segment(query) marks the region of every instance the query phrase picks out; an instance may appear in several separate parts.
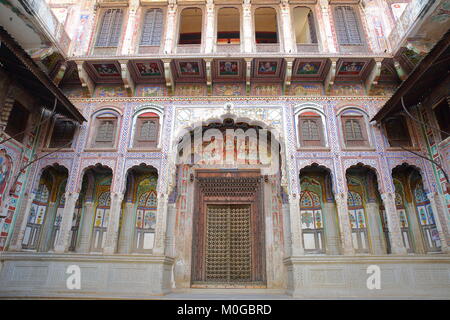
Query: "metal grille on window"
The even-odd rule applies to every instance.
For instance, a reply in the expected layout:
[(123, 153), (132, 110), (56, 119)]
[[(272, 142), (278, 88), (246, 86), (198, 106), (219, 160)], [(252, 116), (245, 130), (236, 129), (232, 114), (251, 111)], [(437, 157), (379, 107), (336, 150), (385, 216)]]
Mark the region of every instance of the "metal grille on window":
[(145, 46), (156, 46), (160, 45), (161, 41), (162, 34), (163, 28), (163, 14), (161, 9), (151, 9), (146, 12), (144, 20), (142, 32), (140, 45)]
[(140, 134), (140, 140), (149, 141), (155, 141), (157, 136), (157, 130), (158, 124), (157, 126), (157, 121), (153, 120), (146, 120), (142, 122)]
[(96, 139), (96, 142), (109, 142), (113, 141), (114, 129), (114, 121), (110, 120), (104, 120), (100, 123)]
[(318, 120), (311, 120), (307, 119), (309, 120), (302, 120), (302, 136), (303, 140), (320, 140), (319, 127), (317, 121)]
[(361, 37), (359, 30), (357, 16), (353, 8), (348, 6), (339, 6), (335, 8), (335, 26), (338, 40), (340, 44), (344, 44), (357, 45), (362, 44)]
[(120, 35), (123, 16), (123, 13), (121, 9), (108, 9), (105, 13), (103, 17), (102, 23), (99, 31), (96, 43), (96, 47), (113, 47), (117, 46), (119, 41)]
[(345, 130), (346, 140), (364, 140), (362, 133), (361, 126), (358, 120), (352, 119), (345, 121)]

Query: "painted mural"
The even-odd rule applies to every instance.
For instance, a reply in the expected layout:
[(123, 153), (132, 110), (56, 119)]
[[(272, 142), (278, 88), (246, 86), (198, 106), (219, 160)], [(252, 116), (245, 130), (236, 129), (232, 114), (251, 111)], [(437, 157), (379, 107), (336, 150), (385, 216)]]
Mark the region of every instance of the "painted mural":
[(236, 96), (245, 95), (245, 86), (244, 84), (240, 84), (230, 83), (231, 84), (225, 83), (227, 84), (214, 84), (213, 89), (213, 91), (214, 95), (223, 96)]
[(124, 88), (120, 86), (98, 86), (95, 90), (95, 95), (99, 97), (120, 97), (127, 96), (127, 92), (126, 92), (125, 88)]
[(323, 95), (323, 85), (320, 83), (292, 83), (291, 86), (290, 91), (291, 95), (300, 96), (319, 96)]

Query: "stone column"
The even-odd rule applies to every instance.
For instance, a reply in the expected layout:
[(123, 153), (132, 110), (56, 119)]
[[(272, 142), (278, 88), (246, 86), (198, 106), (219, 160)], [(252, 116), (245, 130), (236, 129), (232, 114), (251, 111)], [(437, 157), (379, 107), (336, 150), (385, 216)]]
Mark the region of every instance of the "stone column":
[(77, 252), (86, 253), (90, 252), (91, 241), (93, 229), (94, 215), (94, 204), (92, 201), (93, 200), (84, 202), (84, 209), (81, 226), (80, 227), (80, 239), (79, 246)]
[(73, 192), (65, 192), (65, 204), (62, 219), (60, 225), (60, 229), (59, 236), (56, 240), (56, 243), (54, 249), (55, 253), (62, 253), (67, 251), (69, 247), (70, 243), (70, 233), (72, 226), (72, 222), (75, 209), (75, 206), (79, 196), (79, 193)]
[[(330, 53), (336, 53), (337, 50), (334, 39), (331, 25), (332, 15), (328, 0), (319, 0), (322, 15), (323, 25), (319, 23), (320, 33), (322, 35), (321, 40), (324, 43), (325, 43)], [(325, 46), (324, 44), (322, 48), (326, 50)]]
[(53, 202), (49, 202), (46, 210), (44, 222), (41, 227), (41, 231), (39, 236), (38, 251), (47, 252), (51, 246), (50, 243), (52, 236), (56, 214), (58, 208), (57, 203)]
[(128, 16), (125, 33), (122, 43), (121, 51), (122, 55), (126, 55), (133, 54), (134, 52), (134, 48), (137, 46), (134, 46), (133, 41), (133, 35), (136, 25), (135, 26), (136, 20), (136, 12), (137, 8), (139, 5), (139, 0), (130, 0), (130, 5), (127, 16)]
[(293, 256), (297, 256), (304, 255), (304, 249), (303, 244), (301, 224), (300, 217), (300, 213), (299, 200), (291, 194), (289, 197), (290, 220), (291, 222), (291, 252)]
[(445, 207), (442, 203), (438, 193), (432, 192), (427, 194), (428, 199), (430, 200), (430, 204), (432, 208), (436, 225), (441, 243), (441, 251), (444, 253), (450, 253), (450, 249), (448, 245), (450, 239), (448, 231), (447, 224), (445, 216), (448, 213), (443, 211), (447, 209)]
[(18, 251), (22, 249), (22, 243), (27, 223), (32, 203), (35, 197), (35, 193), (30, 193), (24, 197), (22, 201), (21, 211), (19, 212), (19, 216), (22, 220), (17, 219), (16, 223), (16, 227), (14, 233), (11, 243), (9, 247), (9, 251)]
[(330, 202), (325, 202), (322, 206), (322, 210), (324, 218), (324, 230), (326, 242), (326, 253), (332, 255), (339, 255), (339, 237), (337, 217), (336, 207), (334, 203)]
[(254, 30), (252, 22), (252, 13), (250, 0), (244, 0), (244, 2), (242, 6), (243, 10), (243, 36), (244, 52), (247, 53), (251, 53), (253, 50), (253, 30)]
[(411, 243), (410, 245), (414, 247), (414, 252), (420, 254), (426, 253), (425, 249), (422, 235), (415, 207), (414, 205), (408, 202), (404, 203), (406, 213), (408, 218), (409, 227), (411, 238)]
[(174, 1), (169, 1), (169, 5), (167, 9), (166, 35), (165, 39), (164, 48), (164, 52), (165, 54), (169, 54), (173, 52), (174, 46), (174, 42), (176, 38), (176, 27), (177, 23), (176, 21), (177, 9), (177, 5), (171, 2), (173, 2)]
[(282, 206), (283, 219), (284, 239), (283, 239), (285, 244), (284, 249), (285, 256), (288, 257), (292, 255), (292, 243), (291, 226), (290, 215), (289, 204), (287, 203), (283, 203)]
[(389, 239), (391, 247), (392, 254), (406, 254), (407, 250), (403, 243), (400, 225), (400, 220), (399, 215), (396, 208), (395, 201), (395, 193), (389, 192), (380, 194), (382, 199), (386, 213), (387, 219), (387, 224), (389, 232)]
[(167, 250), (166, 255), (172, 257), (176, 256), (175, 255), (175, 237), (174, 230), (175, 232), (176, 212), (176, 204), (174, 203), (169, 203), (168, 206), (167, 230)]
[(215, 10), (213, 0), (208, 0), (206, 6), (206, 16), (205, 37), (205, 47), (204, 51), (206, 54), (211, 53), (213, 52), (214, 44), (214, 38), (215, 24), (215, 14), (214, 16)]
[(354, 249), (352, 239), (352, 233), (349, 215), (348, 210), (347, 200), (348, 194), (343, 192), (335, 194), (336, 206), (337, 209), (341, 240), (342, 252), (345, 255), (354, 255)]
[(368, 236), (370, 240), (372, 252), (375, 255), (379, 255), (386, 254), (385, 243), (384, 245), (383, 238), (384, 236), (382, 230), (380, 213), (380, 209), (378, 203), (374, 202), (368, 202), (365, 207), (366, 209)]
[(118, 238), (119, 224), (121, 211), (121, 207), (124, 194), (119, 192), (111, 192), (111, 204), (109, 218), (105, 235), (105, 244), (103, 249), (103, 253), (108, 254), (112, 254), (116, 252)]
[(292, 53), (296, 52), (293, 39), (291, 13), (291, 9), (289, 3), (290, 2), (286, 0), (282, 0), (280, 4), (281, 19), (281, 23), (283, 30), (284, 47), (284, 51), (287, 53)]
[(158, 198), (158, 204), (156, 220), (155, 237), (155, 241), (153, 250), (153, 254), (158, 255), (165, 255), (165, 246), (167, 226), (167, 220), (168, 198), (166, 194), (160, 194)]
[(131, 253), (133, 247), (133, 243), (134, 237), (133, 239), (134, 219), (134, 208), (135, 204), (131, 202), (127, 202), (125, 205), (123, 215), (121, 230), (119, 236), (118, 253), (122, 253), (126, 254)]

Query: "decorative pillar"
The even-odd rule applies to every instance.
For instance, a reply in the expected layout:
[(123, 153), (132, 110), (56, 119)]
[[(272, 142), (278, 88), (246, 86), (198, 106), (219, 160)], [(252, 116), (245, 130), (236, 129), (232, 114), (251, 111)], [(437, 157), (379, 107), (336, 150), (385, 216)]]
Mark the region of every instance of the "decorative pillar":
[(125, 203), (123, 215), (121, 230), (119, 237), (118, 248), (118, 253), (122, 253), (126, 254), (131, 253), (133, 247), (132, 245), (133, 239), (134, 219), (134, 207), (135, 203), (130, 202)]
[(44, 222), (41, 228), (40, 234), (39, 236), (38, 251), (47, 252), (51, 246), (50, 243), (56, 215), (57, 207), (58, 207), (56, 202), (49, 202), (46, 210)]
[[(30, 211), (32, 203), (35, 197), (35, 193), (30, 193), (24, 197), (22, 203), (21, 210), (19, 213), (19, 217), (16, 222), (17, 227), (15, 231), (15, 236), (14, 234), (8, 251), (18, 251), (22, 249), (22, 243)], [(20, 222), (19, 218), (23, 218)], [(15, 237), (15, 242), (14, 240)]]
[(207, 54), (213, 52), (214, 42), (215, 19), (214, 13), (215, 11), (215, 7), (213, 1), (214, 0), (207, 0), (206, 9), (206, 24), (205, 29), (206, 27), (205, 34), (205, 51), (203, 51)]
[(65, 206), (64, 206), (62, 219), (60, 225), (60, 230), (58, 238), (56, 239), (56, 243), (54, 249), (55, 253), (62, 253), (67, 251), (69, 247), (70, 243), (70, 233), (72, 226), (73, 217), (75, 209), (75, 206), (79, 196), (79, 193), (73, 192), (66, 192), (65, 195)]
[(160, 194), (158, 197), (158, 204), (156, 221), (155, 236), (155, 241), (153, 250), (153, 254), (158, 255), (165, 255), (165, 248), (167, 219), (168, 199), (167, 194)]
[(395, 193), (390, 192), (386, 192), (381, 194), (382, 199), (386, 213), (387, 219), (387, 224), (389, 232), (389, 239), (391, 247), (392, 254), (406, 254), (407, 250), (403, 243), (401, 230), (400, 225), (400, 220), (395, 203)]
[(282, 0), (280, 4), (281, 20), (281, 24), (283, 29), (284, 47), (284, 51), (287, 53), (292, 53), (296, 52), (296, 49), (294, 49), (294, 43), (293, 39), (291, 13), (289, 2), (289, 0)]
[(408, 75), (407, 74), (400, 64), (399, 62), (394, 60), (394, 66), (397, 73), (400, 79), (403, 81), (407, 78)]
[(380, 209), (378, 203), (374, 202), (370, 202), (365, 204), (366, 213), (368, 221), (367, 225), (368, 229), (368, 237), (370, 240), (372, 253), (375, 255), (379, 255), (386, 254), (386, 250), (383, 241), (384, 236), (382, 230), (380, 213)]
[(170, 1), (167, 10), (166, 34), (166, 35), (164, 47), (164, 52), (165, 54), (169, 54), (173, 52), (174, 45), (174, 41), (176, 38), (176, 27), (177, 23), (176, 22), (177, 6), (174, 0)]
[(299, 201), (295, 195), (296, 194), (290, 194), (289, 197), (290, 220), (291, 222), (291, 252), (293, 256), (297, 256), (304, 255), (304, 251), (301, 226)]
[[(322, 31), (320, 33), (324, 35), (324, 38), (322, 38), (322, 41), (326, 43), (327, 46), (330, 53), (336, 53), (337, 51), (331, 25), (331, 12), (328, 0), (319, 0), (321, 12), (322, 14), (323, 26), (320, 31)], [(322, 24), (318, 23), (320, 28)], [(325, 46), (322, 47), (325, 49)]]
[(438, 193), (434, 192), (431, 192), (426, 195), (430, 201), (430, 204), (432, 208), (436, 225), (441, 243), (441, 251), (444, 253), (449, 253), (450, 251), (448, 244), (450, 240), (446, 220), (444, 215), (447, 213), (443, 211), (445, 207), (442, 204), (441, 200)]
[(349, 215), (348, 210), (348, 205), (347, 203), (348, 199), (348, 194), (343, 192), (335, 194), (336, 206), (337, 209), (341, 240), (342, 252), (345, 255), (354, 255), (354, 251), (352, 239), (352, 233)]
[(116, 246), (117, 248), (119, 225), (120, 218), (122, 199), (123, 201), (124, 194), (119, 192), (111, 192), (111, 203), (109, 219), (106, 231), (105, 237), (105, 244), (103, 249), (103, 253), (108, 254), (112, 254), (116, 252)]
[(339, 255), (339, 234), (338, 229), (336, 208), (335, 204), (331, 202), (325, 202), (322, 206), (322, 210), (324, 217), (324, 229), (326, 241), (326, 253), (330, 255)]
[(125, 32), (124, 41), (123, 39), (121, 50), (122, 55), (126, 55), (133, 54), (135, 46), (133, 44), (133, 34), (136, 27), (136, 11), (139, 5), (139, 0), (130, 0), (130, 5), (127, 16), (128, 16)]
[(93, 200), (84, 202), (84, 211), (82, 219), (80, 237), (79, 248), (75, 251), (83, 253), (88, 253), (90, 250), (91, 241), (93, 228), (94, 216), (94, 204), (92, 201)]
[(254, 50), (252, 50), (253, 46), (253, 31), (254, 29), (252, 23), (252, 13), (250, 0), (244, 0), (244, 2), (242, 6), (243, 10), (243, 34), (244, 52), (246, 53), (250, 53)]
[(412, 245), (414, 249), (414, 253), (421, 254), (425, 254), (426, 252), (422, 238), (422, 236), (419, 223), (417, 216), (416, 210), (414, 205), (408, 202), (405, 202), (404, 204), (408, 219), (411, 235), (411, 245)]

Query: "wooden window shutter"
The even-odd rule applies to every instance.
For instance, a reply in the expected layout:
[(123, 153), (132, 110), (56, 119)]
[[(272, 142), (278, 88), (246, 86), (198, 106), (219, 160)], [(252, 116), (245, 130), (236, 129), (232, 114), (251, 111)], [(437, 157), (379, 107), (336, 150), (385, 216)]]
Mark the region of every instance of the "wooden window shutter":
[(70, 121), (63, 120), (59, 120), (55, 122), (49, 147), (51, 148), (68, 147), (73, 138), (75, 131), (75, 125)]
[(99, 126), (98, 127), (98, 131), (96, 137), (96, 142), (113, 142), (115, 130), (115, 121), (111, 119), (109, 120), (100, 120)]
[(344, 44), (357, 45), (362, 44), (361, 37), (358, 25), (358, 19), (356, 14), (353, 8), (348, 6), (339, 6), (335, 8), (335, 27), (338, 40), (339, 44)]
[(163, 13), (161, 9), (151, 9), (146, 12), (143, 25), (140, 45), (147, 46), (156, 46), (160, 45), (163, 29)]
[(345, 121), (345, 130), (346, 140), (362, 140), (364, 139), (362, 133), (361, 125), (359, 121), (356, 119), (349, 119)]
[(385, 127), (388, 140), (391, 147), (406, 146), (410, 146), (410, 140), (409, 133), (406, 126), (404, 119), (390, 119), (386, 121)]
[(123, 15), (122, 9), (108, 9), (104, 14), (102, 22), (97, 39), (96, 44), (97, 47), (114, 47), (118, 45), (120, 37)]
[(300, 128), (299, 132), (300, 134), (301, 146), (323, 146), (323, 138), (321, 120), (319, 117), (300, 117), (299, 122)]

